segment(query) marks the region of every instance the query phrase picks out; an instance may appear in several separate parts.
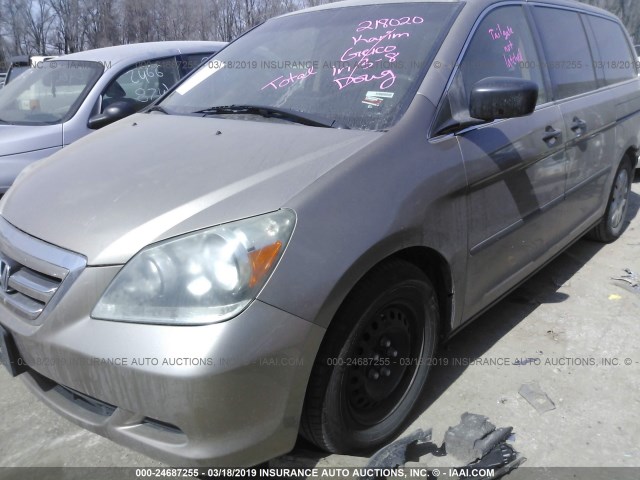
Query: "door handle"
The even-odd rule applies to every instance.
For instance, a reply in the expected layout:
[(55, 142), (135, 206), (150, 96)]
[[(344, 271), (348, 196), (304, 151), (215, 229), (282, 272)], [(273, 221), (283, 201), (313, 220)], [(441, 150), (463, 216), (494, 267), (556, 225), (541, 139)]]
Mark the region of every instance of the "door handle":
[(574, 117), (573, 122), (571, 129), (578, 137), (582, 135), (587, 129), (587, 123), (583, 120), (577, 117)]
[(557, 130), (551, 126), (547, 126), (545, 130), (545, 134), (542, 138), (545, 143), (550, 146), (555, 145), (557, 141), (560, 141), (562, 134), (562, 130)]

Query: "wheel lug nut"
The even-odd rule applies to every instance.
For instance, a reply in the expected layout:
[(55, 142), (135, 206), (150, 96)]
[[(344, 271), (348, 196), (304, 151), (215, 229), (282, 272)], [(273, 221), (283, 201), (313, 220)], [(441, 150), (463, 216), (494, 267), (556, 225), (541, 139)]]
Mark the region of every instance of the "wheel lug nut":
[(391, 374), (391, 372), (389, 368), (385, 367), (384, 366), (381, 370), (381, 374), (386, 377), (389, 377)]
[(368, 375), (370, 379), (374, 380), (378, 380), (380, 376), (380, 373), (377, 371), (373, 369), (369, 371)]
[(390, 348), (387, 353), (390, 357), (395, 358), (398, 356), (398, 351), (392, 348)]
[(387, 348), (391, 346), (391, 342), (388, 338), (384, 337), (380, 340), (380, 346)]
[(373, 360), (375, 361), (379, 361), (380, 357), (381, 356), (377, 353), (376, 352), (373, 356)]

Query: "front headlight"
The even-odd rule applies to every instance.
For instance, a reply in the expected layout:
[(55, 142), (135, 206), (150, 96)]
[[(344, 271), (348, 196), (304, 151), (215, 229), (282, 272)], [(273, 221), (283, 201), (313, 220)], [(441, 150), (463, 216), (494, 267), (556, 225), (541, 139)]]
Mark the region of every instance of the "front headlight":
[(92, 317), (97, 319), (154, 324), (196, 325), (219, 322), (238, 315), (257, 295), (269, 277), (282, 254), (291, 236), (295, 223), (295, 214), (290, 210), (281, 210), (276, 212), (222, 225), (159, 243), (145, 248), (132, 258), (118, 273), (93, 310)]

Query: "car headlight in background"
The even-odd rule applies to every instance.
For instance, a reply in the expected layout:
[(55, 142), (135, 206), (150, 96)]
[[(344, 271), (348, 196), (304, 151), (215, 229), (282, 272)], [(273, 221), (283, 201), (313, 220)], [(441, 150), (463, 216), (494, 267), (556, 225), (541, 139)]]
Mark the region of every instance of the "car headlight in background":
[(172, 239), (145, 248), (132, 258), (115, 277), (92, 312), (92, 317), (98, 319), (129, 322), (158, 324), (197, 325), (219, 322), (236, 316), (255, 298), (269, 277), (282, 254), (291, 236), (295, 223), (295, 214), (290, 210), (280, 210), (273, 213), (225, 224)]

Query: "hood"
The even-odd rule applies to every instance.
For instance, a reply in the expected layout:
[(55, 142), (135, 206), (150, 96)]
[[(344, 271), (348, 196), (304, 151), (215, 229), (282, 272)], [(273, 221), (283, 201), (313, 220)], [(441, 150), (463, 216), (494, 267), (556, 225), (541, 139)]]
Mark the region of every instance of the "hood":
[(122, 264), (148, 244), (195, 230), (275, 210), (285, 206), (285, 202), (339, 163), (379, 137), (381, 133), (309, 127), (286, 123), (150, 114), (138, 114), (116, 123), (78, 141), (56, 154), (32, 166), (29, 171), (21, 176), (0, 203), (0, 214), (16, 227), (40, 239), (86, 256), (90, 265)]
[(18, 154), (62, 146), (63, 141), (62, 124), (56, 125), (27, 126), (15, 125), (8, 125), (0, 124), (0, 157), (10, 155)]

